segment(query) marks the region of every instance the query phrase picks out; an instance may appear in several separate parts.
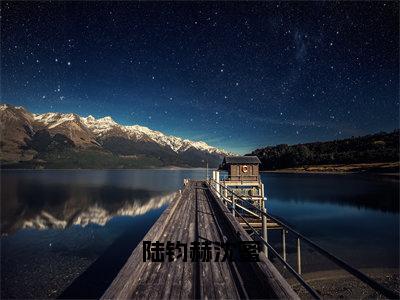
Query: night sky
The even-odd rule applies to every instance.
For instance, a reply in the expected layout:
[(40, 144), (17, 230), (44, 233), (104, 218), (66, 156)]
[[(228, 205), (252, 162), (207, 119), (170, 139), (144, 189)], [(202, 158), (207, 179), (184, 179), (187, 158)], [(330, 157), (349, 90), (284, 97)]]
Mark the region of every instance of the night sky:
[(184, 2), (70, 2), (55, 3), (1, 2), (1, 102), (24, 106), (35, 114), (51, 111), (77, 113), (84, 116), (91, 114), (97, 118), (109, 115), (122, 124), (138, 124), (170, 134), (197, 140), (203, 140), (214, 146), (241, 153), (245, 153), (258, 147), (283, 143), (294, 143), (345, 138), (351, 136), (392, 130), (399, 127), (399, 4), (395, 2), (267, 2), (226, 2), (206, 3)]

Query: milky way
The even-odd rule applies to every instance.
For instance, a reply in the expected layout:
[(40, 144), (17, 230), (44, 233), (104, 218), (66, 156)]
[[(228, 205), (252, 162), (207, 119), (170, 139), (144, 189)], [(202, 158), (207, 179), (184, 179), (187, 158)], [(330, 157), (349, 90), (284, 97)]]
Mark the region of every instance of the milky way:
[(206, 3), (184, 2), (145, 3), (131, 2), (70, 2), (53, 3), (40, 2), (1, 2), (1, 102), (24, 106), (31, 111), (40, 113), (49, 111), (70, 112), (99, 117), (110, 115), (121, 124), (140, 124), (163, 132), (197, 140), (203, 140), (212, 145), (243, 153), (258, 147), (275, 144), (337, 139), (399, 128), (399, 4), (395, 2), (267, 2), (226, 2)]

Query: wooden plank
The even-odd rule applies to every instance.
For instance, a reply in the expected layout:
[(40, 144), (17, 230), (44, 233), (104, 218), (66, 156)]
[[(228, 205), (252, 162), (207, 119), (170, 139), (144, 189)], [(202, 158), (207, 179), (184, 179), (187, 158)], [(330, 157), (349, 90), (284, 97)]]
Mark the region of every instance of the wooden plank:
[[(183, 257), (179, 260), (175, 260), (172, 262), (168, 262), (171, 268), (168, 271), (167, 276), (166, 285), (163, 289), (159, 290), (158, 298), (157, 296), (152, 297), (153, 299), (160, 298), (166, 299), (169, 298), (177, 298), (180, 293), (182, 287), (182, 283), (184, 271), (184, 267), (186, 263), (182, 261)], [(190, 214), (186, 213), (191, 209), (191, 201), (185, 201), (184, 206), (179, 215), (180, 221), (178, 221), (179, 227), (175, 234), (171, 237), (170, 241), (175, 243), (179, 241), (179, 242), (184, 243), (188, 243), (187, 236), (187, 231), (189, 222)], [(186, 195), (183, 197), (187, 197), (190, 195)], [(172, 297), (172, 295), (175, 290), (175, 293)]]
[(131, 298), (133, 289), (142, 278), (142, 270), (152, 262), (142, 263), (142, 242), (146, 240), (153, 241), (159, 239), (162, 230), (169, 221), (177, 208), (181, 195), (177, 194), (177, 195), (169, 206), (163, 213), (149, 231), (138, 246), (136, 247), (131, 256), (126, 263), (105, 293), (101, 298), (108, 299), (121, 298), (126, 299)]
[[(169, 264), (162, 262), (149, 262), (145, 263), (145, 267), (142, 271), (142, 275), (135, 288), (135, 297), (140, 298), (144, 298), (149, 297), (153, 291), (157, 291), (163, 287), (160, 284), (160, 280), (159, 276), (164, 273), (169, 266)], [(164, 224), (161, 236), (156, 240), (150, 240), (153, 242), (158, 241), (163, 242), (165, 247), (165, 242), (167, 241), (171, 231), (175, 229), (176, 219), (179, 217), (180, 207), (183, 204), (182, 197), (180, 197), (177, 204), (177, 208), (167, 224)]]
[[(194, 265), (188, 262), (184, 266), (183, 282), (181, 291), (180, 295), (180, 299), (191, 299), (195, 298), (194, 283), (195, 285), (195, 274)], [(190, 242), (195, 240), (195, 211), (194, 207), (195, 203), (195, 191), (193, 188), (193, 184), (190, 187), (190, 195), (188, 198), (188, 200), (191, 204), (188, 214), (190, 214), (189, 222), (188, 226), (189, 228), (187, 236), (187, 241)]]
[[(143, 293), (138, 295), (140, 297), (146, 297), (149, 299), (158, 299), (163, 298), (163, 294), (168, 287), (172, 284), (172, 275), (174, 275), (173, 268), (179, 263), (169, 262), (167, 256), (164, 261), (166, 262), (160, 263), (160, 267), (157, 271), (152, 274), (152, 277), (145, 281), (142, 286), (137, 288), (138, 289), (142, 288)], [(180, 229), (176, 227), (179, 221), (183, 216), (182, 211), (184, 210), (180, 207), (176, 212), (174, 218), (171, 219), (171, 224), (169, 228), (165, 232), (160, 242), (164, 243), (165, 248), (168, 240), (175, 243), (177, 235)], [(179, 205), (184, 207), (187, 203), (187, 201), (183, 201), (184, 198), (181, 198)]]
[[(213, 274), (212, 275), (211, 269), (210, 262), (199, 262), (200, 270), (200, 284), (203, 297), (202, 298), (212, 299), (216, 298), (215, 294)], [(198, 224), (199, 242), (203, 242), (209, 238), (207, 232), (210, 228), (207, 228), (207, 217), (205, 212), (206, 208), (204, 200), (204, 190), (197, 190), (197, 207), (196, 212), (198, 219)]]
[[(150, 299), (161, 299), (164, 293), (172, 283), (172, 269), (184, 263), (182, 261), (170, 262), (164, 261), (166, 262), (154, 263), (150, 263), (151, 268), (147, 271), (148, 277), (141, 282), (136, 288), (136, 297), (141, 298), (147, 297)], [(165, 247), (168, 240), (174, 243), (177, 241), (177, 234), (182, 226), (181, 221), (184, 217), (189, 206), (190, 203), (184, 199), (189, 195), (190, 191), (185, 189), (185, 192), (179, 200), (176, 211), (166, 227), (159, 241), (163, 242)]]
[[(212, 298), (235, 299), (240, 298), (234, 281), (227, 262), (214, 261), (200, 263), (203, 267), (202, 272), (202, 286), (204, 297)], [(214, 217), (213, 212), (210, 206), (208, 199), (204, 190), (199, 193), (199, 201), (200, 205), (199, 209), (199, 213), (201, 217), (200, 221), (200, 235), (203, 240), (207, 240), (211, 242), (219, 242), (224, 241), (223, 237), (219, 232)]]
[[(230, 299), (236, 299), (241, 298), (237, 290), (236, 285), (233, 279), (233, 275), (227, 263), (223, 262), (211, 262), (210, 264), (212, 273), (215, 297), (217, 298)], [(209, 198), (203, 190), (202, 197), (203, 195), (204, 212), (206, 219), (206, 223), (208, 227), (206, 231), (206, 238), (214, 242), (224, 242), (224, 238), (223, 233), (219, 230), (218, 225), (216, 221), (214, 213), (210, 205)]]

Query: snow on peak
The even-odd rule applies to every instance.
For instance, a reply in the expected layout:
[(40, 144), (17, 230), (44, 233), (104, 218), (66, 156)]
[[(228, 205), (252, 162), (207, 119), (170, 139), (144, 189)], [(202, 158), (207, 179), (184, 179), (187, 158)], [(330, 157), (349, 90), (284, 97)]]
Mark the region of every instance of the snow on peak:
[(126, 126), (125, 127), (128, 132), (135, 133), (137, 136), (141, 134), (147, 136), (157, 143), (163, 146), (169, 147), (175, 152), (183, 152), (191, 148), (195, 148), (195, 149), (212, 153), (227, 154), (226, 152), (217, 148), (210, 146), (206, 143), (202, 141), (191, 141), (187, 139), (183, 139), (178, 137), (164, 134), (158, 131), (153, 130), (143, 126), (138, 125)]
[(110, 126), (114, 126), (119, 125), (109, 116), (97, 119), (91, 115), (90, 115), (85, 118), (86, 117), (81, 117), (82, 122), (86, 125), (90, 127), (91, 126), (105, 126), (109, 125)]
[(143, 126), (137, 125), (134, 125), (130, 126), (125, 126), (127, 132), (135, 135), (140, 137), (144, 135), (148, 137), (155, 142), (163, 146), (165, 146), (169, 147), (175, 152), (179, 152), (183, 146), (184, 140), (178, 137), (170, 136), (164, 134), (158, 131), (153, 130)]
[(100, 134), (100, 135), (111, 130), (115, 127), (116, 127), (120, 126), (109, 116), (97, 119), (91, 115), (90, 115), (85, 118), (86, 117), (81, 117), (81, 122), (85, 125), (96, 134)]
[(0, 104), (0, 110), (2, 111), (8, 109), (10, 106), (4, 103), (5, 104)]
[(103, 136), (114, 129), (118, 129), (125, 134), (127, 138), (140, 140), (142, 139), (151, 140), (165, 147), (169, 147), (176, 153), (185, 151), (191, 148), (193, 148), (211, 153), (223, 154), (227, 154), (227, 152), (211, 146), (201, 141), (192, 141), (173, 136), (163, 134), (163, 133), (144, 126), (136, 125), (130, 125), (126, 126), (118, 124), (109, 116), (97, 119), (96, 119), (91, 115), (85, 118), (81, 118), (82, 122), (97, 135)]
[(34, 120), (43, 123), (51, 129), (56, 127), (60, 125), (65, 122), (75, 121), (79, 121), (80, 117), (77, 115), (73, 113), (64, 114), (60, 113), (45, 113), (43, 114), (33, 114)]
[(4, 103), (2, 104), (0, 104), (0, 110), (3, 111), (7, 109), (13, 108), (17, 110), (22, 110), (26, 111), (25, 110), (22, 106), (14, 106)]
[(104, 123), (112, 125), (117, 125), (117, 123), (109, 116), (105, 116), (107, 117), (99, 118), (97, 121), (101, 123)]

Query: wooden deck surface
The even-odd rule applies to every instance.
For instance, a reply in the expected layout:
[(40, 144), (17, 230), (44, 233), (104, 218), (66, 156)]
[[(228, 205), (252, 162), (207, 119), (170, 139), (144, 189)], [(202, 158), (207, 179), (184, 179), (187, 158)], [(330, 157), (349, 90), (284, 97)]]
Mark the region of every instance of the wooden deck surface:
[(266, 257), (261, 253), (259, 262), (191, 262), (189, 256), (189, 246), (191, 242), (208, 240), (212, 242), (217, 241), (251, 241), (250, 237), (229, 212), (224, 205), (215, 199), (213, 194), (207, 189), (204, 182), (189, 181), (182, 191), (163, 213), (144, 238), (145, 241), (175, 242), (180, 241), (188, 244), (188, 261), (184, 262), (180, 259), (173, 262), (143, 262), (143, 253), (142, 242), (138, 245), (120, 272), (102, 297), (104, 299), (116, 298), (121, 299), (137, 298), (156, 299), (192, 299), (196, 298), (227, 299), (252, 298), (262, 299), (269, 298), (299, 298)]

